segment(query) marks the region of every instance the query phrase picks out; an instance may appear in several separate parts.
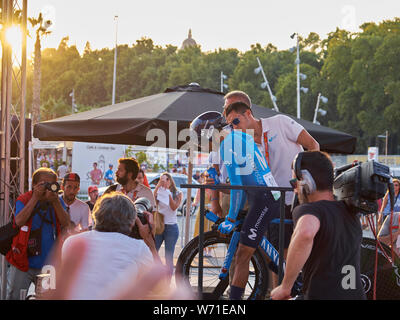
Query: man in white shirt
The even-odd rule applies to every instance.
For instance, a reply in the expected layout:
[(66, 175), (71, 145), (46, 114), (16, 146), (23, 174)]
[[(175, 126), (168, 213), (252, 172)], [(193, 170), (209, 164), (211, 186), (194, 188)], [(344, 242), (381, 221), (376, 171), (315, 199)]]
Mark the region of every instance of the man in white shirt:
[(90, 210), (88, 205), (84, 202), (76, 198), (77, 195), (80, 189), (80, 178), (78, 174), (74, 173), (68, 173), (63, 180), (62, 186), (63, 194), (60, 199), (65, 203), (66, 210), (70, 217), (72, 223), (75, 225), (74, 230), (79, 232), (88, 230), (89, 222), (89, 218)]
[[(289, 181), (292, 179), (291, 166), (293, 160), (298, 153), (304, 151), (303, 147), (309, 151), (317, 151), (320, 149), (318, 143), (299, 123), (287, 116), (282, 114), (273, 117), (262, 119), (255, 118), (251, 108), (252, 104), (248, 95), (241, 91), (232, 91), (224, 97), (225, 101), (223, 115), (225, 116), (227, 123), (232, 125), (233, 129), (239, 129), (253, 135), (255, 141), (261, 152), (265, 157), (271, 169), (272, 174), (276, 181), (279, 187), (291, 187)], [(268, 233), (268, 238), (273, 245), (277, 248), (279, 243), (279, 224), (271, 224)], [(290, 211), (293, 198), (293, 192), (287, 192), (285, 199), (286, 203), (285, 210), (285, 215), (287, 219), (292, 219)], [(285, 225), (285, 249), (287, 249), (293, 230), (292, 225)], [(273, 274), (274, 286), (277, 286), (277, 278)]]

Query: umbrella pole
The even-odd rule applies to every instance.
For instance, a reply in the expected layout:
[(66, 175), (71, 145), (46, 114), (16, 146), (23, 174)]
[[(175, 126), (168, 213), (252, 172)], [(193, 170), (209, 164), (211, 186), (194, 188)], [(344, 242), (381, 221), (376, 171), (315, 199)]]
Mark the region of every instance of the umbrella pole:
[[(185, 228), (185, 246), (189, 241), (189, 235), (190, 227), (189, 229), (190, 224), (191, 212), (191, 191), (192, 191), (189, 187), (187, 191), (186, 208), (186, 218), (185, 223), (186, 221)], [(193, 163), (191, 153), (190, 154), (188, 164), (188, 184), (192, 184), (192, 179)]]

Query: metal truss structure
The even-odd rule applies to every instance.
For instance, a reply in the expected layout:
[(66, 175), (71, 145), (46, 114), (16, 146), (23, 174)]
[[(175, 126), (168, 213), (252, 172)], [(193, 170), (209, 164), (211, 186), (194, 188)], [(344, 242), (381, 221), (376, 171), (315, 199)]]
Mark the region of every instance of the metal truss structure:
[[(15, 211), (15, 201), (18, 195), (25, 192), (25, 149), (26, 148), (25, 139), (26, 87), (26, 74), (27, 56), (26, 51), (27, 29), (27, 0), (2, 0), (1, 23), (2, 27), (1, 32), (2, 66), (1, 64), (1, 103), (0, 128), (0, 224), (3, 225), (9, 222), (11, 216)], [(6, 34), (8, 29), (16, 25), (21, 27), (21, 52), (13, 51), (11, 44), (7, 41)], [(5, 258), (2, 255), (1, 282), (1, 298), (3, 301), (6, 297), (7, 271)]]

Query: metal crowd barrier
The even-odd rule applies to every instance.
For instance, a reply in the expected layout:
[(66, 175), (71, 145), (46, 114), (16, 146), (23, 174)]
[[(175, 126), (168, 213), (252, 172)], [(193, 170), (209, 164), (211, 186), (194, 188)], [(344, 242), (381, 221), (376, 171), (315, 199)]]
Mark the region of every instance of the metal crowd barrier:
[(198, 283), (198, 289), (200, 293), (203, 291), (203, 253), (204, 231), (205, 205), (205, 189), (224, 190), (257, 190), (261, 189), (269, 191), (280, 191), (281, 195), (280, 200), (280, 210), (279, 233), (279, 255), (278, 278), (279, 284), (281, 284), (283, 277), (284, 246), (284, 239), (285, 227), (284, 223), (285, 219), (285, 198), (286, 192), (293, 191), (293, 188), (285, 187), (269, 187), (257, 185), (253, 186), (237, 186), (225, 185), (185, 184), (181, 184), (180, 188), (196, 189), (200, 189), (200, 204), (199, 239), (199, 250)]

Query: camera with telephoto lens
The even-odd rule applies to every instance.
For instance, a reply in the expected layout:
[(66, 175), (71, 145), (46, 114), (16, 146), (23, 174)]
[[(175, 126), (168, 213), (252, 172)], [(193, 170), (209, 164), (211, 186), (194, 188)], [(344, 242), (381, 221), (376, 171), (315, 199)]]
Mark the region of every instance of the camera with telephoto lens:
[(389, 167), (372, 160), (364, 163), (360, 162), (356, 162), (335, 169), (334, 190), (334, 194), (337, 200), (345, 201), (349, 208), (355, 213), (367, 214), (376, 213), (378, 210), (378, 205), (376, 200), (380, 199), (384, 197), (388, 188), (391, 201), (393, 203), (394, 192), (392, 179), (390, 175)]
[[(143, 197), (142, 197), (140, 198), (139, 198), (134, 202), (135, 208), (137, 212), (137, 216), (140, 220), (143, 225), (148, 224), (148, 221), (146, 217), (144, 212), (146, 211), (151, 213), (152, 211), (152, 207), (151, 203), (147, 198)], [(138, 227), (136, 223), (135, 223), (134, 227), (133, 227), (131, 232), (130, 237), (137, 239), (143, 239), (140, 235)]]
[(44, 185), (45, 189), (46, 189), (53, 192), (58, 193), (60, 189), (60, 185), (56, 182), (46, 182)]

